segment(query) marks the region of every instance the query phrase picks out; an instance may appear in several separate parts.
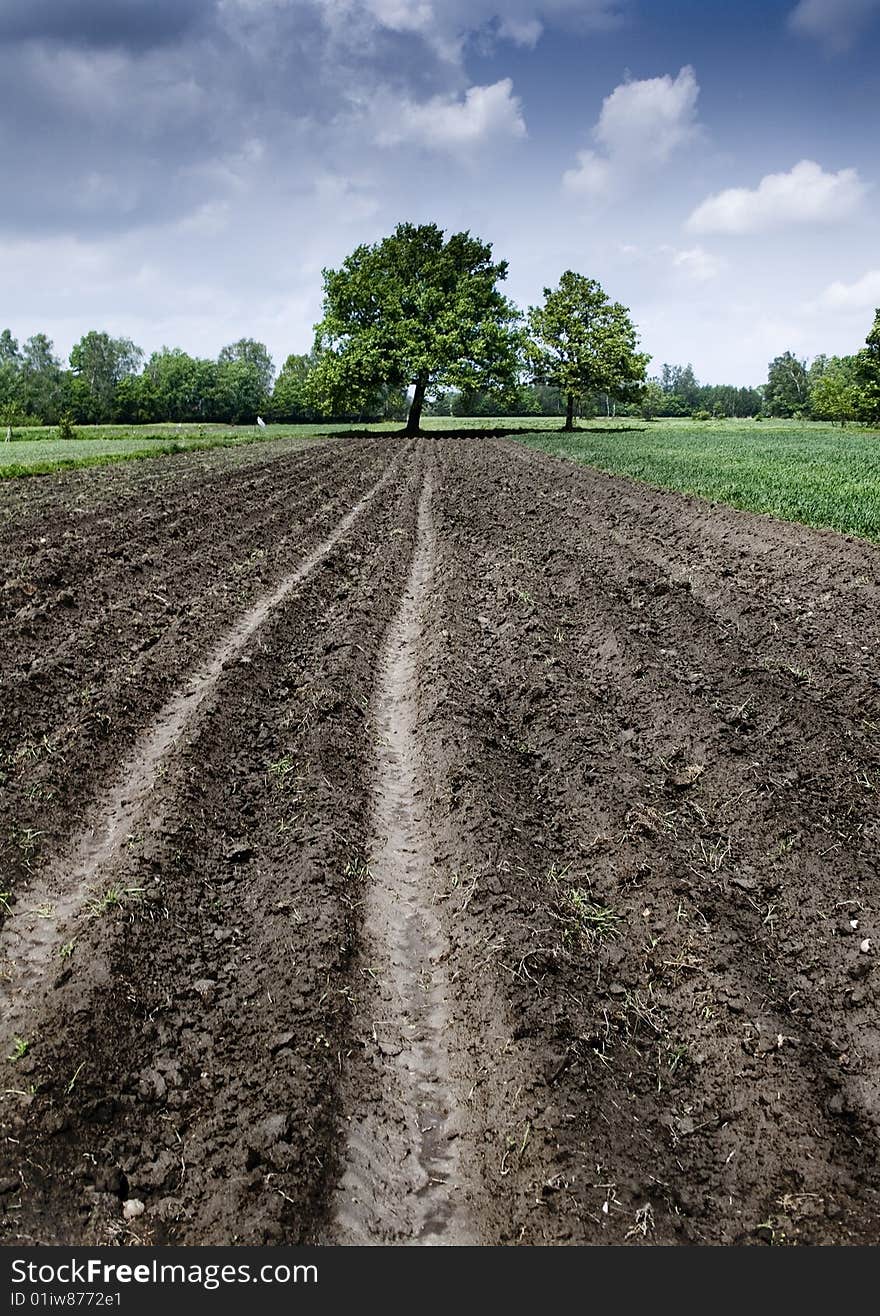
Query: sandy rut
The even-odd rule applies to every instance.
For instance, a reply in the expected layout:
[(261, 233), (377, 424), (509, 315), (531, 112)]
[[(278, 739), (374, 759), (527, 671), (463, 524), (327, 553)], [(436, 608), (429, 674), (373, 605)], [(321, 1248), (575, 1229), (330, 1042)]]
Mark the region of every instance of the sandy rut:
[(347, 1117), (345, 1167), (337, 1192), (333, 1241), (344, 1243), (394, 1242), (459, 1244), (478, 1242), (475, 1224), (468, 1220), (468, 1192), (460, 1157), (461, 1110), (448, 1052), (455, 1039), (450, 1027), (447, 939), (434, 905), (438, 884), (419, 725), (420, 656), (427, 601), (433, 586), (435, 547), (431, 508), (434, 474), (430, 457), (418, 506), (416, 544), (406, 588), (382, 652), (372, 714), (376, 740), (368, 882), (364, 899), (362, 964), (363, 986), (352, 1027), (373, 1042), (373, 1074), (359, 1077), (360, 1097)]
[(7, 1242), (455, 1243), (876, 1242), (879, 1037), (875, 973), (880, 697), (876, 671), (878, 552), (870, 546), (665, 494), (534, 454), (505, 439), (402, 442), (390, 437), (183, 457), (52, 477), (0, 493), (2, 730), (4, 1092), (0, 1208)]

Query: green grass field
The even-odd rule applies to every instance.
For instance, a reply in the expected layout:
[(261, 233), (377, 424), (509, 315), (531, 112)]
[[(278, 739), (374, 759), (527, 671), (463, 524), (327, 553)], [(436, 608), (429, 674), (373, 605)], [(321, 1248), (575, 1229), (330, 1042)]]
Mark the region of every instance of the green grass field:
[(585, 421), (575, 434), (533, 432), (522, 436), (522, 442), (550, 453), (655, 485), (693, 494), (738, 508), (859, 536), (880, 542), (880, 430), (845, 429), (818, 422), (720, 420), (712, 422), (622, 419), (618, 421)]

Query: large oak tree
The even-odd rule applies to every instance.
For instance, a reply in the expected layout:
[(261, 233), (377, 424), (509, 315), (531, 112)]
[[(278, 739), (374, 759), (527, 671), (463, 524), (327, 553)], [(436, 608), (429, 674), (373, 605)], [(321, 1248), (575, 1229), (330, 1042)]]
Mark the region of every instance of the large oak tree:
[(445, 388), (468, 389), (506, 387), (514, 379), (517, 363), (516, 310), (497, 288), (507, 274), (507, 262), (493, 262), (491, 246), (463, 231), (446, 237), (435, 224), (399, 224), (392, 235), (375, 244), (358, 246), (338, 270), (324, 270), (324, 317), (316, 327), (317, 365), (310, 378), (311, 393), (321, 411), (356, 412), (380, 387), (413, 389), (405, 434), (418, 434), (423, 405), (433, 392)]

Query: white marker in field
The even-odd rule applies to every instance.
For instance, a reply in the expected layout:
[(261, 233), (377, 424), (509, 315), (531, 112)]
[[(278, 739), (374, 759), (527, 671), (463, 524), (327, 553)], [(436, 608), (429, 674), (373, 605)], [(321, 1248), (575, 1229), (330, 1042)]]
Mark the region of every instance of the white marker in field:
[(12, 431), (11, 426), (8, 425), (6, 431), (5, 442), (10, 442), (12, 438)]
[(266, 423), (261, 416), (257, 416), (256, 423), (259, 428), (266, 428)]

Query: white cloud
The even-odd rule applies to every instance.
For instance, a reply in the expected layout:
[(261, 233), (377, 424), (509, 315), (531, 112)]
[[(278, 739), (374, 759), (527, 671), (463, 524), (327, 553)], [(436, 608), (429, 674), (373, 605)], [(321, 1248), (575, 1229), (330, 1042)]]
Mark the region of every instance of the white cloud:
[(687, 228), (694, 233), (752, 234), (794, 225), (835, 223), (845, 220), (857, 210), (867, 190), (855, 169), (847, 168), (835, 173), (827, 173), (814, 161), (802, 160), (790, 172), (766, 175), (755, 189), (731, 188), (709, 197), (696, 208), (687, 221)]
[(693, 138), (696, 128), (696, 105), (699, 89), (693, 68), (685, 66), (674, 80), (669, 75), (621, 84), (605, 100), (594, 135), (597, 141), (610, 156), (632, 160), (665, 162), (677, 147)]
[(389, 97), (381, 98), (377, 107), (382, 125), (376, 139), (380, 146), (395, 146), (408, 143), (436, 150), (467, 154), (491, 143), (522, 138), (527, 134), (521, 104), (513, 92), (512, 80), (507, 78), (491, 85), (470, 87), (462, 99), (452, 95), (438, 95), (422, 103), (405, 100), (396, 102)]
[(657, 246), (642, 246), (631, 243), (618, 243), (616, 249), (626, 264), (659, 270), (666, 270), (683, 277), (686, 281), (701, 284), (714, 280), (725, 268), (726, 263), (699, 245), (684, 250), (665, 243)]
[(314, 193), (320, 200), (337, 206), (340, 212), (355, 221), (372, 218), (380, 209), (379, 201), (368, 186), (339, 174), (326, 171), (319, 174), (314, 181)]
[(696, 109), (699, 88), (693, 68), (685, 65), (674, 80), (670, 75), (620, 84), (603, 102), (601, 113), (592, 135), (600, 150), (579, 151), (577, 166), (563, 174), (563, 184), (568, 191), (584, 195), (606, 197), (625, 190), (639, 177), (665, 163), (678, 148), (694, 140), (699, 132)]
[(184, 216), (180, 222), (180, 227), (183, 232), (191, 232), (210, 237), (215, 237), (225, 232), (228, 228), (230, 223), (231, 207), (229, 201), (214, 200), (205, 203), (188, 215)]
[(238, 144), (236, 149), (212, 158), (207, 156), (197, 164), (180, 168), (181, 175), (196, 180), (201, 186), (219, 190), (225, 194), (244, 192), (258, 183), (266, 152), (264, 142), (257, 138), (250, 138)]
[(543, 24), (538, 18), (523, 18), (507, 17), (502, 19), (499, 28), (500, 35), (521, 46), (532, 48), (536, 45), (543, 32)]
[[(166, 228), (86, 241), (70, 237), (8, 239), (0, 244), (0, 279), (6, 303), (4, 321), (21, 341), (39, 329), (48, 333), (61, 357), (91, 327), (131, 337), (149, 353), (164, 344), (179, 345), (195, 355), (215, 356), (222, 345), (247, 334), (267, 343), (278, 363), (292, 350), (307, 349), (320, 310), (321, 268), (328, 263), (327, 242), (331, 245), (330, 263), (335, 263), (360, 239), (343, 225), (347, 212), (335, 200), (316, 197), (309, 202), (309, 220), (298, 229), (295, 252), (289, 249), (290, 213), (281, 227), (276, 210), (253, 205), (246, 227), (254, 242), (243, 245), (237, 238), (243, 227), (240, 208), (232, 212), (232, 245), (209, 222), (199, 223), (189, 217)], [(268, 277), (265, 250), (274, 249), (279, 263)], [(225, 279), (216, 281), (216, 269), (222, 264)]]
[(701, 283), (710, 281), (716, 278), (723, 266), (721, 261), (698, 244), (692, 248), (681, 250), (669, 248), (665, 249), (670, 256), (673, 267), (697, 282)]
[(577, 153), (577, 166), (563, 173), (563, 185), (569, 192), (598, 197), (607, 195), (611, 192), (612, 170), (610, 161), (591, 150), (583, 150)]
[(789, 16), (790, 26), (795, 32), (818, 39), (833, 52), (838, 53), (850, 48), (858, 36), (876, 14), (880, 14), (880, 0), (800, 0)]
[(822, 294), (820, 300), (821, 305), (827, 308), (844, 311), (871, 311), (880, 306), (880, 269), (874, 269), (866, 272), (861, 278), (850, 284), (838, 281), (831, 283)]
[(367, 0), (366, 7), (379, 23), (393, 30), (422, 32), (428, 29), (435, 21), (433, 5), (425, 0)]
[(419, 34), (445, 58), (454, 59), (460, 56), (464, 40), (471, 34), (494, 29), (501, 38), (526, 47), (534, 47), (547, 24), (575, 25), (580, 30), (605, 30), (617, 25), (626, 0), (536, 0), (451, 0), (322, 0), (326, 9), (334, 13), (362, 8), (381, 26), (391, 31)]

